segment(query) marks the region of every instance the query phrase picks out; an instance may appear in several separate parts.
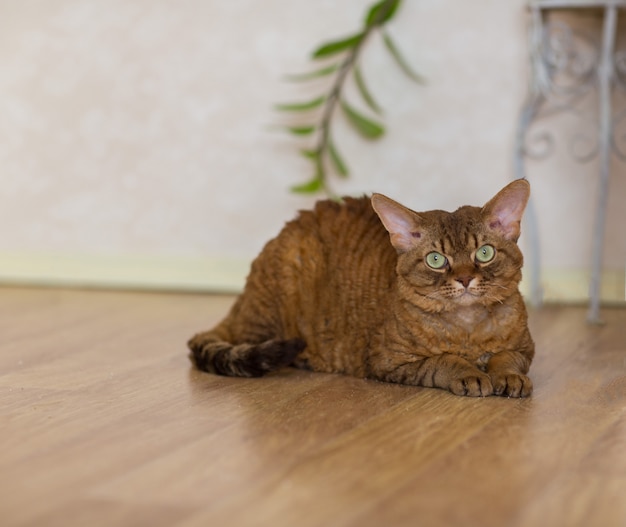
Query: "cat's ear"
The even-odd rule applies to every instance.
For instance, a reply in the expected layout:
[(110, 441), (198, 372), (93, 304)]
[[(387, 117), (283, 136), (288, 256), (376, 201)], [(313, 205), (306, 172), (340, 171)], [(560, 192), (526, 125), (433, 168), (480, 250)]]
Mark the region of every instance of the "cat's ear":
[(405, 207), (393, 200), (381, 194), (373, 194), (371, 200), (372, 206), (390, 235), (390, 241), (394, 248), (399, 252), (405, 252), (416, 246), (422, 235), (421, 219), (419, 214)]
[(498, 231), (507, 239), (515, 241), (519, 238), (520, 232), (520, 225), (521, 219), (530, 195), (530, 185), (526, 179), (519, 179), (512, 182), (505, 187), (483, 207), (482, 212), (488, 228)]

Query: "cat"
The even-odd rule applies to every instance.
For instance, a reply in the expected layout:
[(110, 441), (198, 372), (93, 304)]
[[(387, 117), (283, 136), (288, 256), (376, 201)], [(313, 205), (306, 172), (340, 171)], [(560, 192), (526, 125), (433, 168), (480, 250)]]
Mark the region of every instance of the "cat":
[(381, 194), (358, 198), (319, 201), (311, 211), (301, 211), (296, 219), (287, 223), (277, 237), (268, 242), (253, 263), (243, 293), (238, 297), (226, 318), (211, 330), (197, 334), (188, 341), (192, 360), (198, 369), (228, 376), (257, 377), (289, 365), (321, 372), (332, 372), (389, 382), (445, 389), (456, 395), (526, 397), (532, 393), (532, 382), (526, 375), (534, 355), (534, 344), (528, 329), (526, 307), (518, 289), (523, 258), (517, 243), (520, 233), (520, 221), (530, 194), (530, 184), (521, 178), (507, 185), (482, 207), (464, 206), (452, 213), (440, 210), (417, 213)]

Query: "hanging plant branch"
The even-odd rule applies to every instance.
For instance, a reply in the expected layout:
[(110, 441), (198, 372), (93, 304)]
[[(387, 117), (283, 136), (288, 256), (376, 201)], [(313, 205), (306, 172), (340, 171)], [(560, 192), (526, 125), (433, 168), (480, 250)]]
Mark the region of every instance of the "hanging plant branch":
[(393, 18), (399, 7), (402, 0), (381, 0), (368, 9), (362, 30), (356, 34), (320, 45), (312, 54), (313, 60), (339, 58), (337, 62), (311, 72), (287, 77), (293, 81), (307, 81), (320, 78), (334, 76), (328, 93), (307, 102), (277, 105), (276, 110), (308, 115), (313, 111), (318, 112), (315, 124), (308, 123), (301, 125), (284, 127), (289, 132), (298, 136), (316, 135), (314, 148), (302, 150), (301, 154), (313, 163), (314, 173), (312, 179), (303, 184), (292, 187), (294, 192), (311, 193), (323, 191), (328, 195), (334, 195), (327, 182), (330, 171), (341, 177), (348, 177), (349, 171), (346, 163), (341, 156), (332, 138), (332, 125), (336, 110), (340, 109), (347, 121), (362, 137), (372, 140), (377, 139), (384, 135), (385, 129), (381, 123), (366, 116), (352, 106), (343, 95), (345, 84), (351, 73), (359, 94), (364, 102), (375, 114), (380, 115), (381, 110), (367, 86), (359, 65), (359, 61), (364, 44), (375, 31), (382, 31), (385, 46), (404, 73), (417, 82), (423, 82), (421, 77), (412, 70), (387, 32), (382, 30), (383, 26)]

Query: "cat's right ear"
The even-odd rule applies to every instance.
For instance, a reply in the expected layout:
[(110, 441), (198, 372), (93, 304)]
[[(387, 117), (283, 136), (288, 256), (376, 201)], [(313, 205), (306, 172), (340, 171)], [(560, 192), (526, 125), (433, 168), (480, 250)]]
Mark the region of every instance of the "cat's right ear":
[(422, 236), (422, 231), (420, 217), (417, 213), (407, 208), (393, 200), (381, 194), (373, 194), (371, 200), (372, 207), (379, 217), (389, 234), (391, 243), (396, 250), (400, 253), (405, 252), (415, 247)]

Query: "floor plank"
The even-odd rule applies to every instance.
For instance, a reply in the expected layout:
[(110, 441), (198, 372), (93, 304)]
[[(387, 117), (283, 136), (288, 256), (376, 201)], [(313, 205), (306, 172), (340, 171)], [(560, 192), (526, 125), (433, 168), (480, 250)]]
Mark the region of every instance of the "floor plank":
[(234, 299), (228, 296), (188, 295), (15, 288), (0, 289), (0, 427), (0, 514), (3, 526), (215, 525), (336, 526), (429, 525), (533, 526), (626, 525), (626, 345), (626, 310), (606, 309), (604, 327), (587, 326), (583, 307), (551, 307), (531, 312), (531, 329), (538, 347), (531, 373), (536, 391), (529, 400), (461, 398), (439, 391), (287, 369), (263, 379), (232, 379), (196, 372), (188, 362), (185, 341), (191, 334), (220, 320)]

